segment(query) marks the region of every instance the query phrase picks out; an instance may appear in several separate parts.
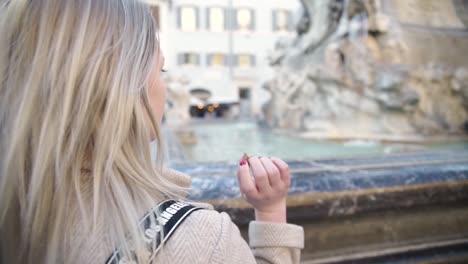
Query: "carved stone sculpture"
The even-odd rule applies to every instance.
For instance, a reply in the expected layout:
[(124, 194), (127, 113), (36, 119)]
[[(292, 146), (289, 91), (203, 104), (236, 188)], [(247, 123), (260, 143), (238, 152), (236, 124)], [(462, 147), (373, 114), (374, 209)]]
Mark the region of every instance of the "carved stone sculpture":
[(165, 123), (175, 134), (178, 138), (181, 143), (186, 144), (194, 144), (196, 141), (195, 136), (193, 130), (189, 127), (190, 117), (190, 100), (191, 96), (188, 90), (188, 86), (189, 82), (187, 78), (183, 77), (170, 77), (166, 79), (167, 85), (169, 108), (165, 112)]
[(292, 43), (281, 43), (271, 57), (271, 64), (277, 73), (265, 86), (272, 96), (268, 104), (263, 107), (266, 123), (273, 127), (298, 130), (310, 135), (317, 134), (340, 138), (371, 137), (391, 138), (397, 140), (416, 137), (468, 133), (468, 61), (466, 57), (468, 50), (468, 2), (456, 0), (394, 0), (390, 1), (372, 0), (302, 0), (304, 11), (297, 27), (297, 37)]

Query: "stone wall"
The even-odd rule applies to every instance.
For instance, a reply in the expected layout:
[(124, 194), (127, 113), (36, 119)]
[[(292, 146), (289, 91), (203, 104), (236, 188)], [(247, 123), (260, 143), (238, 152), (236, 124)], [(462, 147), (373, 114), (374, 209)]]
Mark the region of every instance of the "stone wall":
[[(457, 151), (440, 153), (435, 152), (390, 154), (386, 155), (305, 161), (289, 161), (291, 177), (287, 206), (288, 222), (303, 226), (305, 233), (305, 247), (302, 252), (301, 263), (403, 263), (407, 264), (436, 263), (468, 263), (468, 151)], [(173, 164), (173, 168), (191, 175), (192, 183), (188, 199), (212, 204), (218, 211), (226, 211), (246, 237), (249, 222), (254, 219), (254, 209), (241, 197), (235, 174), (238, 163), (185, 163)]]
[(391, 1), (369, 0), (303, 0), (304, 13), (297, 27), (298, 36), (294, 41), (278, 43), (276, 51), (269, 57), (276, 72), (276, 77), (264, 86), (272, 95), (271, 99), (263, 108), (266, 123), (272, 127), (304, 131), (303, 135), (338, 138), (380, 138), (394, 140), (444, 135), (460, 135), (468, 133), (468, 58), (468, 2), (457, 0), (395, 0)]

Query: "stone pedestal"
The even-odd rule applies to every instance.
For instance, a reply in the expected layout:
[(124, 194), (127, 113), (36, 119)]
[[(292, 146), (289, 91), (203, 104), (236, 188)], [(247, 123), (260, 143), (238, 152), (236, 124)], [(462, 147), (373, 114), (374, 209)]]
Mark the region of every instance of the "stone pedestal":
[[(287, 203), (288, 209), (288, 221), (304, 226), (306, 245), (301, 259), (306, 263), (399, 263), (404, 260), (404, 263), (468, 263), (468, 225), (468, 151), (458, 152), (405, 154), (343, 159), (328, 159), (305, 162), (289, 162), (291, 175), (291, 185)], [(218, 211), (227, 211), (245, 236), (248, 222), (254, 219), (253, 210), (245, 200), (241, 198), (235, 175), (237, 164), (223, 163), (191, 164), (175, 164), (175, 168), (185, 172), (192, 176), (192, 184), (188, 199), (212, 203)]]

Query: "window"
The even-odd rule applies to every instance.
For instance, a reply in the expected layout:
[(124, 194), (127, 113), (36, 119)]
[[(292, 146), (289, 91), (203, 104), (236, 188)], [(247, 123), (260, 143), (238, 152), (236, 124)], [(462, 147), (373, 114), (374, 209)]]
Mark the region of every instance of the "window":
[(273, 31), (291, 31), (292, 29), (291, 14), (289, 11), (285, 10), (274, 10), (273, 13), (273, 17), (272, 21), (273, 25)]
[(242, 67), (251, 67), (255, 66), (255, 57), (254, 55), (246, 54), (240, 54), (238, 55), (237, 56), (237, 66)]
[(187, 7), (179, 7), (178, 12), (178, 20), (179, 28), (183, 31), (191, 32), (196, 31), (199, 27), (199, 13), (198, 8), (186, 6)]
[(238, 8), (236, 15), (237, 29), (241, 31), (252, 31), (255, 29), (255, 25), (254, 12), (252, 9), (244, 8), (240, 8), (239, 10)]
[(214, 54), (209, 54), (207, 57), (207, 61), (209, 66), (224, 66), (226, 63), (225, 57), (223, 54), (219, 53), (212, 53)]
[(225, 27), (225, 23), (224, 10), (225, 9), (218, 7), (207, 8), (207, 29), (208, 29), (213, 32), (223, 32)]
[(178, 56), (178, 65), (200, 65), (200, 57), (198, 54), (194, 53), (180, 53)]

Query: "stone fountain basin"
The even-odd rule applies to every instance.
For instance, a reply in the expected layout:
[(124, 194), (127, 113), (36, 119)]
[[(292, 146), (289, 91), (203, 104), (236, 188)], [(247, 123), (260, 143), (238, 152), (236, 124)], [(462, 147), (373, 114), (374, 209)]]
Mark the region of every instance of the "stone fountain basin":
[[(455, 152), (434, 152), (395, 154), (308, 161), (289, 161), (291, 176), (291, 184), (288, 200), (288, 221), (303, 226), (305, 230), (306, 245), (302, 255), (303, 263), (396, 263), (420, 263), (425, 260), (440, 261), (436, 263), (468, 263), (468, 150)], [(180, 163), (172, 166), (192, 176), (192, 184), (188, 199), (212, 203), (217, 210), (227, 212), (240, 227), (242, 233), (246, 237), (247, 223), (253, 219), (253, 209), (240, 197), (235, 174), (237, 165), (230, 163)]]

